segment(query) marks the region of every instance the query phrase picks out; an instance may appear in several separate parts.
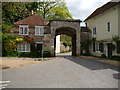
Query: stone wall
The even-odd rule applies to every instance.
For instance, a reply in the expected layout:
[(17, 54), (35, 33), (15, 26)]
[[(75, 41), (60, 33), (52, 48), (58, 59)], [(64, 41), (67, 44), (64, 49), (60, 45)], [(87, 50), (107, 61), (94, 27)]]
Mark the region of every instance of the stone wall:
[[(68, 35), (72, 37), (72, 54), (73, 56), (80, 55), (80, 28), (81, 30), (80, 26), (80, 22), (82, 21), (78, 20), (72, 20), (62, 19), (64, 20), (60, 19), (56, 19), (58, 20), (51, 20), (49, 24), (51, 32), (51, 38), (52, 36), (51, 42), (51, 46), (54, 46), (56, 42), (55, 43), (54, 39), (56, 35), (64, 34)], [(55, 48), (51, 48), (51, 49), (55, 50)]]

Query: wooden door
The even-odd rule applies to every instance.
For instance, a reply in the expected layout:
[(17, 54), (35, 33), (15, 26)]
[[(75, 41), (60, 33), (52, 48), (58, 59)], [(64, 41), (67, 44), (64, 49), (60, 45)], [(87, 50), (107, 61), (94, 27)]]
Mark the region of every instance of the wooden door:
[(39, 53), (39, 57), (43, 56), (42, 55), (42, 44), (37, 44), (37, 50)]

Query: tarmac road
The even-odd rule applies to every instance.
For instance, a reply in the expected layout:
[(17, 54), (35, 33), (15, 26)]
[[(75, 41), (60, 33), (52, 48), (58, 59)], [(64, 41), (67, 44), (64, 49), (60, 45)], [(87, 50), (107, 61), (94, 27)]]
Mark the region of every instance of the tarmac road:
[(10, 81), (6, 87), (7, 88), (118, 88), (118, 84), (119, 76), (118, 78), (119, 73), (117, 70), (117, 68), (106, 64), (104, 64), (94, 61), (72, 57), (55, 57), (57, 58), (52, 58), (52, 59), (47, 61), (33, 64), (25, 66), (19, 68), (7, 69), (2, 71), (3, 79), (3, 81)]

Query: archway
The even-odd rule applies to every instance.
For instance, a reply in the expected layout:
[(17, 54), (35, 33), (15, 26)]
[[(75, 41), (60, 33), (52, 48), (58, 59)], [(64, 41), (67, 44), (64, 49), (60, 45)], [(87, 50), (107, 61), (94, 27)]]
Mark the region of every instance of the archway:
[(52, 53), (54, 57), (55, 55), (55, 47), (56, 41), (55, 43), (56, 35), (59, 35), (64, 34), (72, 37), (72, 56), (80, 55), (80, 31), (81, 27), (80, 29), (80, 23), (81, 21), (80, 20), (76, 20), (64, 19), (52, 19), (54, 20), (50, 20), (49, 24), (48, 24), (50, 28), (51, 38), (50, 43), (51, 41), (51, 50), (54, 52)]
[[(57, 28), (55, 31), (54, 45), (54, 52), (56, 49), (56, 36), (59, 35), (67, 35), (71, 37), (72, 39), (71, 43), (72, 41), (72, 56), (76, 56), (76, 30), (72, 28), (68, 27), (59, 27), (61, 28)], [(53, 54), (56, 56), (56, 53)]]

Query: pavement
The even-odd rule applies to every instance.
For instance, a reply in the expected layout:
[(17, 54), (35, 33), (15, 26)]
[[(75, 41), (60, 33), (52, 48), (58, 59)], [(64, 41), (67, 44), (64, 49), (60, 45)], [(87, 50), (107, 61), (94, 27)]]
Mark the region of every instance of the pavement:
[(68, 56), (66, 57), (56, 57), (44, 62), (37, 63), (25, 66), (18, 68), (8, 69), (2, 70), (3, 81), (9, 81), (5, 87), (8, 88), (118, 88), (118, 82), (120, 79), (120, 77), (118, 77), (120, 74), (117, 67), (115, 67), (105, 64), (94, 61), (91, 61), (86, 59), (78, 58)]
[(73, 55), (72, 54), (72, 52), (69, 52), (65, 53), (57, 53), (56, 56), (59, 57), (65, 57)]
[(25, 57), (21, 58), (15, 57), (17, 58), (13, 57), (0, 57), (0, 60), (37, 60), (42, 58), (27, 58)]

